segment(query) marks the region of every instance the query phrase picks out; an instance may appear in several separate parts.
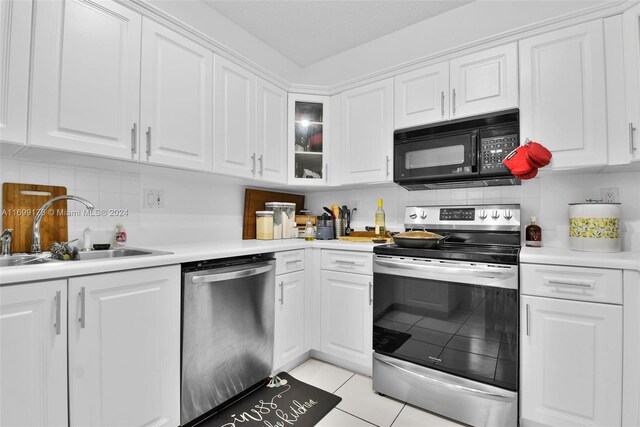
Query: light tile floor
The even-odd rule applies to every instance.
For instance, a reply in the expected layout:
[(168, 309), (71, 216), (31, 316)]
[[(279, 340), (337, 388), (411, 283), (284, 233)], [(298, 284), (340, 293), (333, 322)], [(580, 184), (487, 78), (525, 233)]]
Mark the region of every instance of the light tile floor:
[(294, 378), (342, 397), (342, 401), (316, 426), (323, 427), (364, 427), (368, 426), (391, 427), (457, 427), (462, 425), (396, 400), (381, 396), (373, 391), (371, 378), (344, 369), (315, 359), (309, 359), (289, 372)]

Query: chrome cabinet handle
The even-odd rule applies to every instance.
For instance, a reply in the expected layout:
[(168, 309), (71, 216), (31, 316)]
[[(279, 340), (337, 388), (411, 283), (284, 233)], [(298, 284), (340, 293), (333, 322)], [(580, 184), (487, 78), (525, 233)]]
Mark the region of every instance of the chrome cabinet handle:
[(84, 286), (80, 288), (79, 297), (80, 295), (80, 315), (79, 320), (80, 326), (83, 330), (85, 328), (86, 324), (85, 305), (86, 307), (85, 300), (85, 288)]
[(373, 293), (372, 291), (373, 285), (371, 281), (369, 283), (369, 305), (372, 305), (373, 299)]
[(529, 336), (530, 334), (530, 309), (529, 304), (526, 304), (526, 335)]
[(279, 301), (282, 306), (284, 302), (284, 294), (283, 289), (284, 281), (281, 281), (280, 285), (280, 297)]
[(328, 164), (325, 164), (325, 180), (328, 184)]
[(54, 325), (55, 329), (55, 334), (60, 336), (61, 332), (61, 291), (56, 291), (55, 300), (55, 306), (56, 304), (55, 313), (55, 321)]
[(456, 109), (456, 91), (454, 87), (452, 90), (452, 113), (455, 117)]
[(386, 176), (388, 177), (390, 173), (389, 170), (390, 157), (387, 154), (386, 159)]
[(628, 126), (629, 128), (629, 147), (630, 153), (632, 156), (637, 149), (634, 145), (634, 131), (637, 129), (634, 127), (632, 122), (630, 122)]
[(296, 264), (302, 262), (301, 258), (296, 260), (287, 261), (284, 263), (288, 265), (291, 264)]
[(263, 155), (260, 155), (258, 158), (258, 160), (260, 164), (259, 174), (262, 175), (263, 175)]
[(146, 132), (146, 154), (147, 158), (149, 158), (151, 154), (151, 127), (148, 127), (147, 131)]
[(445, 95), (444, 91), (441, 91), (441, 115), (443, 119), (445, 114), (444, 105), (445, 99)]
[(252, 153), (251, 157), (252, 163), (252, 168), (251, 172), (254, 176), (256, 172), (256, 157), (255, 153)]
[(594, 286), (595, 282), (594, 280), (586, 280), (564, 279), (554, 279), (546, 279), (545, 282), (546, 285), (567, 286), (573, 286), (591, 288)]
[(133, 126), (131, 132), (131, 151), (132, 155), (138, 154), (137, 153), (137, 123), (133, 123)]
[(357, 263), (354, 261), (350, 261), (337, 259), (332, 262), (339, 264), (354, 265)]

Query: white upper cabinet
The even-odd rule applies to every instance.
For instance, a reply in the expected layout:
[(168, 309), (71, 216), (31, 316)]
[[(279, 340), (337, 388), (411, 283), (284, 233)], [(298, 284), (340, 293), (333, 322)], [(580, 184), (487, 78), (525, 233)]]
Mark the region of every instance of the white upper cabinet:
[(529, 138), (546, 146), (553, 154), (551, 167), (559, 169), (577, 167), (603, 165), (607, 164), (607, 125), (605, 68), (603, 24), (601, 19), (547, 33), (520, 41), (521, 93), (520, 107), (521, 139)]
[(213, 53), (204, 47), (181, 35), (148, 19), (143, 20), (142, 51), (141, 123), (140, 134), (142, 138), (140, 160), (150, 163), (204, 171), (212, 171), (213, 75)]
[(253, 178), (257, 170), (257, 158), (255, 148), (255, 77), (252, 73), (225, 59), (216, 55), (215, 62), (215, 85), (214, 172), (249, 178)]
[(450, 96), (451, 101), (450, 118), (456, 118), (475, 115), (518, 107), (518, 54), (516, 42), (493, 48), (454, 59), (450, 61)]
[(256, 139), (257, 175), (261, 180), (277, 183), (285, 183), (287, 179), (287, 92), (260, 78), (257, 78), (256, 91)]
[(2, 343), (0, 347), (0, 426), (51, 426), (60, 427), (68, 425), (67, 406), (67, 280), (50, 281), (0, 287), (0, 336)]
[(125, 159), (136, 159), (136, 132), (139, 114), (141, 16), (116, 2), (68, 0), (60, 1), (38, 0), (35, 4), (35, 22), (30, 129), (30, 144), (45, 147)]
[(346, 184), (390, 181), (393, 177), (391, 161), (393, 153), (393, 78), (381, 81), (341, 93), (341, 120), (340, 124), (341, 134), (340, 140), (341, 152), (341, 183)]
[(180, 422), (180, 266), (161, 267), (69, 278), (69, 402), (70, 426), (177, 426)]
[(403, 74), (395, 77), (395, 116), (394, 127), (398, 129), (411, 127), (447, 119), (449, 115), (449, 62), (447, 61)]
[(0, 4), (0, 62), (0, 141), (21, 144), (27, 144), (27, 130), (29, 59), (31, 36), (31, 19), (32, 5), (31, 1), (9, 0), (2, 0)]
[(631, 160), (640, 160), (640, 4), (634, 7), (623, 14), (624, 50), (626, 93), (627, 120), (629, 151)]

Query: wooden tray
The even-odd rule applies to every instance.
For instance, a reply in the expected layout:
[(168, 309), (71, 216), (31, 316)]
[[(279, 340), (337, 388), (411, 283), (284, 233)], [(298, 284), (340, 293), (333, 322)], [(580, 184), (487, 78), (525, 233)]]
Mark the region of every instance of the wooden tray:
[[(66, 187), (12, 183), (3, 183), (3, 229), (13, 229), (12, 238), (12, 249), (14, 253), (31, 252), (33, 221), (37, 210), (47, 201), (58, 196), (67, 194)], [(63, 214), (67, 209), (67, 201), (63, 200), (54, 204), (43, 217), (40, 224), (41, 246), (43, 251), (48, 251), (54, 241), (65, 243), (68, 239), (67, 215)], [(25, 194), (25, 192), (35, 192), (42, 193), (42, 195)]]
[[(340, 236), (338, 239), (342, 241), (361, 242), (366, 242), (371, 243), (375, 237), (354, 237), (350, 235), (351, 236)], [(387, 237), (386, 242), (387, 243), (392, 243), (392, 239)]]
[(255, 212), (265, 210), (265, 202), (283, 202), (296, 203), (296, 213), (299, 214), (300, 210), (304, 208), (305, 196), (296, 194), (275, 192), (270, 191), (246, 188), (245, 191), (244, 217), (243, 226), (243, 240), (256, 239), (256, 221)]

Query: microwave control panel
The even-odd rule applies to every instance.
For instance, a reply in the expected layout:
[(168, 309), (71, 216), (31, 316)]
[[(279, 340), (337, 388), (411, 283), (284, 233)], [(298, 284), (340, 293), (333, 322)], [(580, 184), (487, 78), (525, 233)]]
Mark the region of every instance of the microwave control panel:
[(480, 156), (481, 170), (484, 172), (499, 172), (508, 171), (507, 167), (502, 162), (505, 157), (519, 145), (517, 134), (513, 134), (509, 135), (505, 135), (481, 138), (481, 147)]

